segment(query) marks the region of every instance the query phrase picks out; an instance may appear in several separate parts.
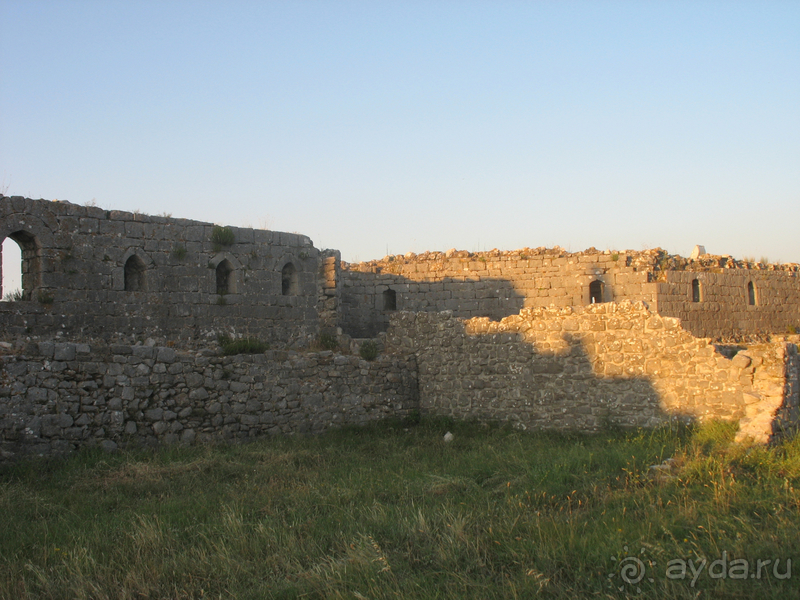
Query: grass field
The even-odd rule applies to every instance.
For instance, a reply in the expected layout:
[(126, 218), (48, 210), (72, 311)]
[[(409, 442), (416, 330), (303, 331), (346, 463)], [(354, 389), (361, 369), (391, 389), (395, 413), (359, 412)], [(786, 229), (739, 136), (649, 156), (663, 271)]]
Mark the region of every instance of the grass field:
[[(471, 423), (424, 420), (418, 424), (394, 422), (311, 437), (279, 437), (239, 446), (170, 449), (112, 454), (85, 451), (66, 460), (36, 460), (0, 469), (0, 598), (510, 598), (795, 598), (800, 591), (800, 498), (800, 438), (770, 449), (732, 445), (734, 427), (714, 423), (698, 429), (671, 428), (580, 436), (529, 433)], [(673, 457), (672, 468), (648, 469)], [(452, 430), (455, 440), (444, 444), (442, 435)]]

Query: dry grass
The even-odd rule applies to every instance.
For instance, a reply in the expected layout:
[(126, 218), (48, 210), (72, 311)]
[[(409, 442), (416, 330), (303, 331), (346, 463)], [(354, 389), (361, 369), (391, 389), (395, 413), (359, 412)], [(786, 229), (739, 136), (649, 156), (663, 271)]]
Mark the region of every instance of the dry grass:
[[(665, 577), (669, 560), (731, 559), (775, 559), (798, 558), (800, 547), (796, 532), (800, 526), (800, 440), (769, 449), (732, 446), (733, 427), (713, 424), (701, 429), (624, 432), (590, 437), (526, 433), (474, 424), (424, 420), (420, 426), (392, 423), (312, 437), (275, 438), (237, 447), (177, 449), (127, 454), (82, 453), (64, 461), (34, 461), (3, 469), (0, 499), (5, 524), (0, 533), (0, 598), (382, 598), (625, 598), (797, 598), (796, 583), (767, 572), (759, 579), (712, 578), (704, 571), (695, 582)], [(648, 575), (634, 585), (621, 580), (621, 564), (636, 557), (646, 566)], [(675, 456), (674, 467), (655, 477), (649, 467)], [(440, 438), (447, 429), (455, 432), (455, 441), (445, 445)]]

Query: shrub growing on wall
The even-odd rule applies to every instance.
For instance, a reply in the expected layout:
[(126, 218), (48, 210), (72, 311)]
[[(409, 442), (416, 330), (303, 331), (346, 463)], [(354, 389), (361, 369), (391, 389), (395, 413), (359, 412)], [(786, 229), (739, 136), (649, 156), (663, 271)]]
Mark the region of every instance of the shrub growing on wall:
[(217, 225), (215, 225), (212, 231), (211, 240), (214, 247), (215, 251), (219, 251), (223, 247), (230, 246), (235, 243), (235, 236), (231, 228), (226, 226), (224, 227)]
[(360, 347), (359, 352), (360, 356), (365, 360), (370, 361), (374, 360), (378, 356), (378, 351), (377, 344), (372, 340), (368, 340), (363, 343)]

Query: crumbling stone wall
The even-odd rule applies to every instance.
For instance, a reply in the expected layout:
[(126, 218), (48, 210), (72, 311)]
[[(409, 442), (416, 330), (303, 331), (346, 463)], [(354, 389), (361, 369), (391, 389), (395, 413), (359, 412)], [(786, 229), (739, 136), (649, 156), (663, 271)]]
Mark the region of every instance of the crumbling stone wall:
[(418, 407), (417, 386), (412, 358), (383, 356), (372, 362), (331, 352), (304, 353), (273, 351), (258, 355), (219, 356), (213, 351), (186, 353), (167, 347), (42, 342), (29, 344), (19, 353), (0, 356), (0, 448), (4, 459), (24, 454), (63, 453), (84, 446), (101, 445), (109, 450), (124, 445), (191, 443), (244, 440), (267, 434), (312, 433), (347, 424), (360, 424), (390, 416), (401, 416)]
[[(451, 310), (455, 316), (463, 318), (486, 317), (497, 320), (526, 308), (554, 306), (560, 307), (586, 305), (596, 302), (616, 302), (628, 299), (655, 302), (656, 287), (649, 275), (652, 260), (643, 261), (639, 255), (606, 251), (589, 250), (584, 253), (569, 253), (559, 248), (528, 248), (516, 251), (471, 253), (464, 251), (432, 252), (416, 255), (386, 257), (379, 261), (342, 266), (340, 324), (344, 331), (356, 337), (369, 337), (386, 330), (393, 310), (387, 309), (384, 294), (395, 294), (397, 310), (416, 311), (434, 311)], [(599, 294), (593, 300), (590, 290), (593, 281), (599, 283)]]
[(740, 350), (732, 359), (724, 356), (706, 339), (696, 338), (684, 330), (677, 319), (659, 316), (638, 302), (577, 307), (525, 309), (498, 322), (486, 318), (460, 319), (449, 313), (396, 313), (386, 337), (386, 346), (400, 353), (414, 353), (419, 368), (420, 410), (462, 418), (509, 420), (522, 428), (596, 431), (608, 425), (652, 427), (674, 418), (739, 420), (746, 418), (752, 425), (746, 434), (763, 441), (798, 422), (797, 349), (793, 343), (760, 344)]
[[(795, 264), (761, 264), (735, 260), (729, 256), (703, 255), (691, 260), (658, 249), (620, 252), (590, 249), (572, 254), (557, 247), (474, 253), (464, 251), (430, 252), (419, 255), (387, 256), (380, 260), (342, 266), (340, 277), (340, 324), (344, 331), (358, 337), (368, 337), (387, 329), (393, 309), (387, 306), (387, 294), (395, 298), (396, 310), (433, 311), (452, 310), (455, 316), (465, 318), (484, 316), (497, 320), (516, 313), (523, 308), (581, 306), (604, 302), (642, 301), (659, 314), (681, 318), (685, 328), (697, 336), (719, 338), (775, 333), (784, 334), (793, 328), (800, 329), (800, 266)], [(752, 305), (747, 290), (750, 283), (755, 287)]]
[[(610, 424), (652, 426), (672, 418), (741, 420), (741, 435), (763, 440), (798, 423), (798, 339), (738, 348), (717, 348), (697, 334), (714, 337), (783, 332), (800, 325), (800, 265), (754, 265), (707, 255), (688, 260), (657, 249), (640, 252), (587, 251), (578, 253), (542, 248), (503, 252), (434, 252), (347, 265), (336, 250), (318, 251), (306, 236), (239, 228), (220, 229), (213, 224), (14, 197), (0, 197), (0, 241), (10, 236), (22, 247), (24, 295), (21, 301), (0, 302), (0, 338), (0, 348), (16, 350), (0, 359), (0, 428), (3, 452), (60, 452), (91, 444), (168, 443), (248, 438), (266, 433), (320, 431), (330, 426), (404, 414), (417, 406), (434, 413), (512, 421), (522, 427), (593, 431)], [(353, 337), (372, 337), (388, 329), (384, 345), (391, 354), (373, 363), (334, 353), (295, 354), (282, 349), (306, 344), (338, 327)], [(223, 357), (212, 351), (186, 352), (221, 333), (255, 336), (280, 348), (263, 355)]]
[(232, 244), (215, 242), (215, 225), (208, 223), (80, 206), (66, 202), (0, 197), (0, 241), (10, 236), (22, 246), (24, 301), (0, 303), (0, 335), (51, 335), (56, 332), (73, 337), (100, 337), (108, 339), (144, 338), (194, 340), (224, 332), (256, 336), (280, 345), (306, 341), (319, 334), (318, 279), (320, 253), (305, 235), (230, 227)]

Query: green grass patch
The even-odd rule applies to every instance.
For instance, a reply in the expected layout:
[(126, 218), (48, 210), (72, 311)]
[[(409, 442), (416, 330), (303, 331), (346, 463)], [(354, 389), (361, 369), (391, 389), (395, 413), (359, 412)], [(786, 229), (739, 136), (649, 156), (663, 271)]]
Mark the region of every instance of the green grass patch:
[(232, 246), (235, 242), (235, 235), (231, 227), (215, 225), (212, 230), (211, 239), (212, 245), (215, 251), (219, 251), (224, 247)]
[(241, 338), (235, 339), (229, 336), (223, 335), (217, 338), (224, 355), (251, 354), (259, 354), (264, 352), (269, 348), (269, 344), (261, 341), (255, 338)]
[(362, 359), (369, 361), (373, 361), (378, 355), (378, 348), (376, 342), (372, 340), (367, 340), (361, 344), (359, 350), (359, 354)]
[[(239, 446), (180, 448), (112, 454), (86, 450), (63, 461), (35, 460), (0, 469), (0, 509), (5, 518), (0, 533), (0, 598), (394, 598), (787, 598), (796, 597), (796, 575), (784, 580), (786, 558), (800, 558), (800, 491), (800, 442), (796, 439), (771, 449), (731, 446), (732, 427), (621, 432), (590, 436), (526, 433), (507, 428), (424, 417), (416, 427), (399, 421), (308, 436), (275, 437)], [(783, 559), (775, 577), (771, 563), (758, 579), (711, 578), (707, 565), (697, 578), (671, 579), (665, 575), (669, 561), (721, 560), (724, 551), (727, 562)], [(622, 567), (639, 559), (647, 572), (636, 584), (622, 581)], [(654, 476), (648, 467), (674, 457), (671, 471)], [(452, 443), (441, 440), (446, 430), (455, 434)]]

